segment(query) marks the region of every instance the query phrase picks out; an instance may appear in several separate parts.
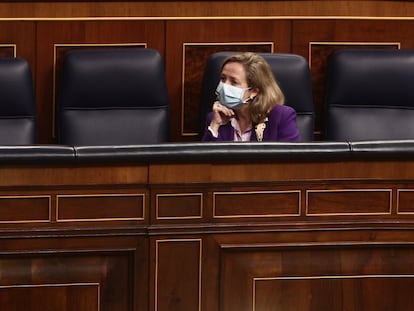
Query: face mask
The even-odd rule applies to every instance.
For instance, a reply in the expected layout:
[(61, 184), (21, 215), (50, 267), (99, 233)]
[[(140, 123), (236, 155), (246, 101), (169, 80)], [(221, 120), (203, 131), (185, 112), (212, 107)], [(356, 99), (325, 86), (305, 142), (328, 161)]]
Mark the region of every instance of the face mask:
[(243, 101), (243, 97), (245, 92), (248, 88), (241, 88), (226, 84), (220, 81), (216, 89), (216, 92), (217, 98), (221, 104), (231, 109), (235, 110), (240, 109), (243, 104), (247, 102)]

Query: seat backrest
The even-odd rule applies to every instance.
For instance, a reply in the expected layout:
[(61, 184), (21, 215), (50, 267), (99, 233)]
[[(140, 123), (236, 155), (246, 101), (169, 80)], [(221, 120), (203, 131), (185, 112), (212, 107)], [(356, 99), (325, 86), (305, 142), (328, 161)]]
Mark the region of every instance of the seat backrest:
[[(301, 138), (301, 141), (312, 141), (314, 136), (314, 112), (310, 71), (308, 63), (302, 56), (294, 54), (276, 53), (258, 53), (268, 62), (275, 77), (285, 96), (285, 104), (294, 108), (297, 113), (297, 122)], [(218, 52), (209, 56), (206, 66), (202, 83), (201, 100), (201, 125), (200, 134), (204, 129), (205, 125), (204, 122), (206, 114), (210, 111), (215, 98), (215, 90), (220, 78), (222, 65), (226, 57), (234, 54), (238, 52)]]
[(27, 61), (21, 58), (10, 58), (0, 58), (0, 145), (28, 145), (37, 143), (37, 125), (36, 106), (34, 94), (33, 81), (31, 67)]
[(62, 144), (77, 145), (123, 145), (159, 143), (169, 141), (169, 103), (163, 59), (157, 50), (142, 48), (128, 48), (113, 50), (75, 50), (67, 53), (64, 57), (60, 73), (60, 87), (58, 96), (57, 121), (58, 142)]
[(414, 50), (338, 50), (329, 57), (325, 103), (325, 140), (341, 141), (401, 139), (414, 139)]

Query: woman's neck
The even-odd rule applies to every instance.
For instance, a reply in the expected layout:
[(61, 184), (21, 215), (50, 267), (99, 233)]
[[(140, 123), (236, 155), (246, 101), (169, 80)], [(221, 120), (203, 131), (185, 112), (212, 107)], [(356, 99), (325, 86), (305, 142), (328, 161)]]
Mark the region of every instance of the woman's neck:
[(251, 126), (252, 124), (250, 113), (250, 110), (248, 109), (248, 105), (247, 107), (242, 107), (242, 109), (236, 111), (236, 118), (239, 124), (240, 130), (243, 132)]

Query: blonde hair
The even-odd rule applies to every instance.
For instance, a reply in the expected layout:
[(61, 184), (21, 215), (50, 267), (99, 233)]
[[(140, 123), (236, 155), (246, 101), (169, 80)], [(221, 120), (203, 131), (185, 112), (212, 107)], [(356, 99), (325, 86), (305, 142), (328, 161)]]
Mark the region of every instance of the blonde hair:
[(249, 103), (252, 122), (256, 124), (264, 121), (264, 120), (273, 107), (277, 105), (283, 105), (285, 100), (284, 94), (277, 83), (268, 63), (263, 57), (255, 53), (249, 52), (243, 52), (243, 53), (232, 55), (226, 58), (222, 66), (222, 70), (227, 63), (236, 62), (242, 64), (245, 70), (247, 83), (250, 88), (257, 88), (259, 91), (256, 97)]

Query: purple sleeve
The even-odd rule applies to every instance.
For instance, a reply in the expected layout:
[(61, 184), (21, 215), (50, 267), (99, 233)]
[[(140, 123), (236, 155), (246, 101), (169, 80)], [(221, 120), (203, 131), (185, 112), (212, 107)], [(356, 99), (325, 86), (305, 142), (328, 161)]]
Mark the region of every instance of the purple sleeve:
[(218, 132), (218, 137), (214, 137), (212, 133), (208, 130), (208, 126), (210, 125), (213, 115), (212, 111), (207, 115), (204, 133), (202, 139), (202, 141), (214, 141), (212, 142), (219, 141), (233, 141), (234, 139), (234, 131), (232, 127), (230, 121), (226, 124), (220, 126)]
[(212, 131), (208, 130), (208, 127), (211, 122), (212, 118), (212, 114), (211, 112), (207, 114), (206, 121), (204, 129), (204, 133), (202, 137), (201, 141), (218, 141), (218, 138), (214, 137), (211, 132)]

